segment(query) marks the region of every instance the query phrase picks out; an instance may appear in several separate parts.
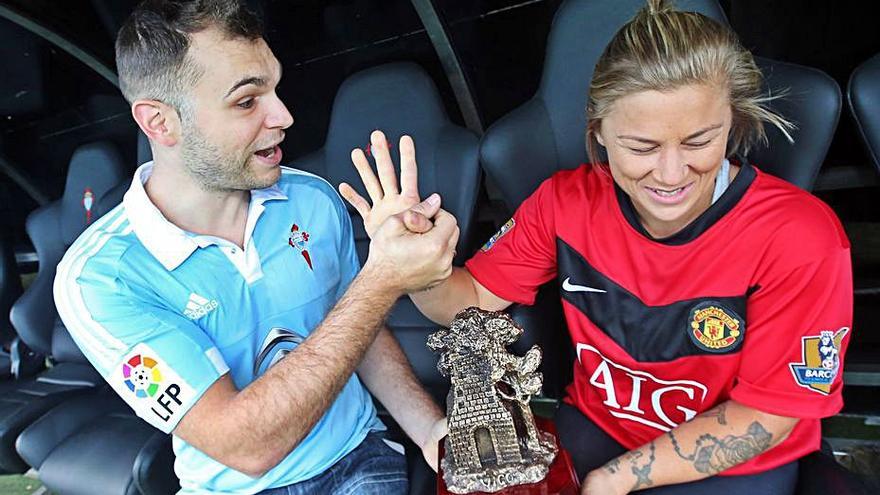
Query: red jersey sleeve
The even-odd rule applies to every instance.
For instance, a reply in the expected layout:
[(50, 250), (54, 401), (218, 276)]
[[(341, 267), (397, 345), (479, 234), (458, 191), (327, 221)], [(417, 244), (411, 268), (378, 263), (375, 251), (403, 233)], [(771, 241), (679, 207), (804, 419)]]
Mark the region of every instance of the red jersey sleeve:
[(514, 215), (465, 265), (475, 279), (495, 295), (509, 301), (529, 305), (533, 304), (538, 287), (553, 278), (556, 273), (556, 258), (555, 197), (554, 178), (550, 177), (517, 209)]
[(841, 394), (844, 357), (851, 334), (852, 310), (852, 274), (849, 245), (843, 236), (843, 246), (835, 246), (826, 256), (795, 267), (768, 274), (748, 301), (746, 318), (749, 324), (744, 344), (740, 370), (731, 392), (732, 399), (768, 413), (801, 418), (819, 418), (834, 415), (843, 407)]

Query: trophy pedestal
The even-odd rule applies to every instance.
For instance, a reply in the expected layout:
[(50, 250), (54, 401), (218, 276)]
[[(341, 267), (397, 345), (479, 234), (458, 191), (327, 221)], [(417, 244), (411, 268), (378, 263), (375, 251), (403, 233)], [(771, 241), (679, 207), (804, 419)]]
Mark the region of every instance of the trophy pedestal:
[[(490, 494), (486, 492), (473, 492), (469, 495), (579, 495), (579, 481), (569, 454), (560, 445), (555, 425), (548, 419), (535, 417), (535, 423), (539, 430), (552, 434), (556, 441), (558, 452), (552, 464), (546, 477), (541, 481), (536, 483), (517, 485), (505, 488)], [(455, 495), (447, 489), (441, 466), (437, 476), (437, 495)], [(439, 457), (441, 459), (445, 456), (444, 440), (440, 440)]]

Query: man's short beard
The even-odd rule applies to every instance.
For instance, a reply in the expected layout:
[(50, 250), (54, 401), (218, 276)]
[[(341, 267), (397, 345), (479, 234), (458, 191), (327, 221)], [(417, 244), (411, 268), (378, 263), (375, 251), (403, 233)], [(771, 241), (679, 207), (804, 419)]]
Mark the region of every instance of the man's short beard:
[(248, 166), (249, 160), (253, 157), (249, 150), (242, 150), (236, 153), (225, 154), (220, 148), (209, 141), (199, 129), (194, 118), (186, 108), (179, 112), (182, 130), (182, 158), (184, 167), (187, 172), (203, 190), (210, 192), (223, 192), (260, 189), (272, 186), (276, 182), (277, 176), (270, 182), (256, 178)]

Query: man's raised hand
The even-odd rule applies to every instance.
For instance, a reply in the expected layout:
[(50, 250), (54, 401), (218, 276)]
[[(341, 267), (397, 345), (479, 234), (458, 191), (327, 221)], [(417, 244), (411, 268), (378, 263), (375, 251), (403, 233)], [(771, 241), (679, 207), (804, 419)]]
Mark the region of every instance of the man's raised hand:
[[(339, 187), (340, 194), (356, 209), (363, 219), (366, 232), (371, 239), (385, 220), (392, 216), (406, 211), (420, 203), (417, 168), (414, 143), (411, 137), (405, 135), (400, 138), (399, 147), (401, 162), (401, 171), (399, 188), (396, 174), (386, 138), (383, 132), (376, 130), (371, 133), (370, 139), (371, 143), (370, 150), (375, 160), (378, 177), (373, 171), (363, 151), (358, 148), (352, 150), (351, 157), (368, 194), (370, 202), (357, 193), (351, 185), (342, 182)], [(425, 232), (433, 226), (428, 217), (420, 218), (415, 214), (408, 213), (404, 219), (405, 226), (415, 232)]]
[[(452, 262), (460, 232), (454, 216), (439, 208), (439, 197), (437, 202), (432, 204), (427, 200), (419, 204), (417, 210), (421, 209), (424, 213), (415, 213), (411, 210), (388, 217), (376, 231), (371, 241), (369, 255), (362, 271), (382, 275), (377, 278), (390, 289), (404, 293), (417, 292), (434, 286), (446, 280), (452, 274)], [(418, 218), (430, 223), (426, 218), (433, 218), (433, 225), (426, 233), (416, 233), (408, 225), (407, 217)]]

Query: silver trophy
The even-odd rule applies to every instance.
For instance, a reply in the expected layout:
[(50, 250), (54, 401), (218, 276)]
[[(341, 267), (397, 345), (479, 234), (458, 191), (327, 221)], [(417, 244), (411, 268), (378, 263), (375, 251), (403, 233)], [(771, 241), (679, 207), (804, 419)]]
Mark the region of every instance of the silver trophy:
[(541, 392), (542, 376), (537, 370), (543, 354), (538, 346), (534, 346), (522, 357), (509, 353), (505, 347), (522, 336), (523, 329), (506, 314), (472, 307), (459, 312), (448, 330), (444, 329), (430, 335), (427, 344), (434, 352), (441, 353), (438, 364), (440, 373), (451, 378), (451, 388), (447, 399), (448, 435), (445, 445), (446, 453), (440, 464), (448, 491), (459, 494), (477, 491), (494, 492), (510, 486), (541, 481), (547, 474), (557, 452), (554, 435), (537, 430), (529, 404), (530, 396)]

